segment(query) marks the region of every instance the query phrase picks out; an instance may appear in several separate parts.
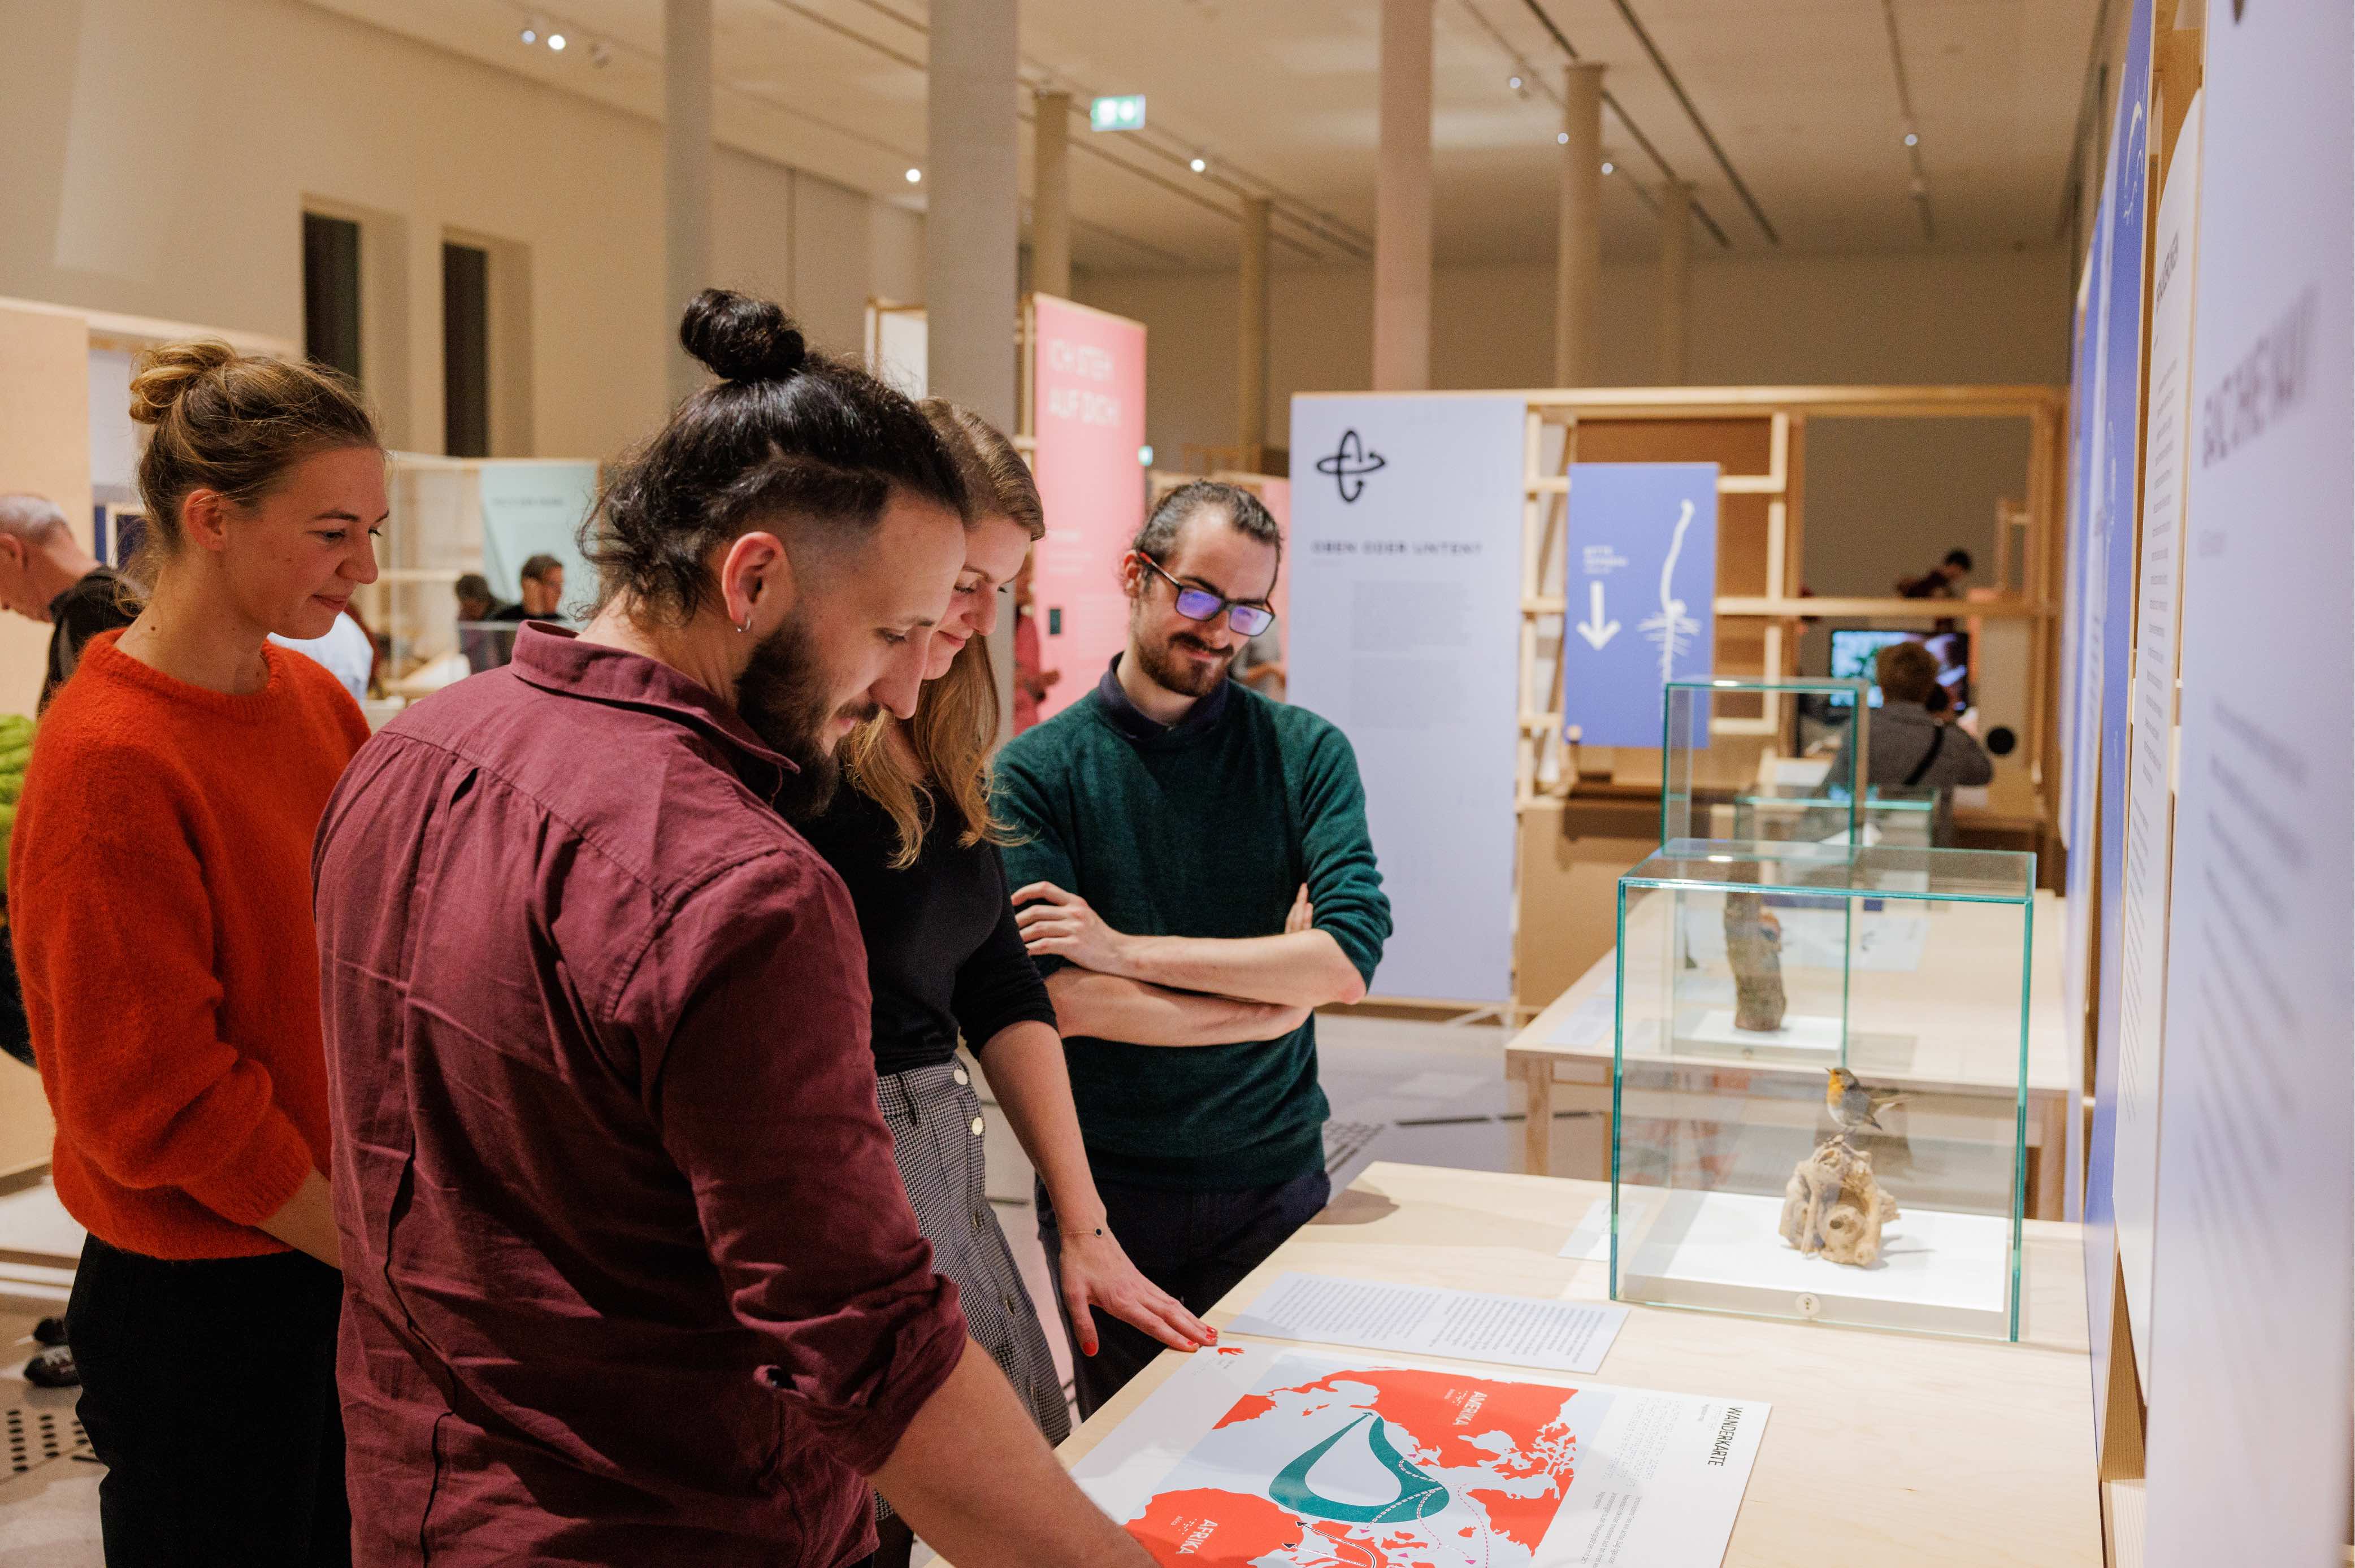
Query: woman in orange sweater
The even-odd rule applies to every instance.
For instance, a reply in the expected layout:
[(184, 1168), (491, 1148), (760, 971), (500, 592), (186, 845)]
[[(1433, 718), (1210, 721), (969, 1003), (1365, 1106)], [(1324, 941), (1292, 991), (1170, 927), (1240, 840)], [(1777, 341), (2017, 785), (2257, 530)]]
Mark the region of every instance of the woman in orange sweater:
[(320, 636), (376, 571), (370, 535), (387, 513), (383, 453), (370, 415), (353, 389), (330, 373), (195, 341), (151, 350), (133, 377), (131, 415), (155, 432), (138, 469), (158, 571), (146, 604), (129, 628), (95, 638), (44, 718), (18, 809), (8, 867), (9, 909), (35, 1053), (58, 1126), (52, 1168), (59, 1199), (90, 1232), (67, 1313), (84, 1383), (79, 1413), (108, 1473), (100, 1489), (107, 1562), (116, 1566), (335, 1564), (350, 1560), (334, 1359), (342, 1292), (329, 1186), (327, 1100), (310, 895), (310, 846), (330, 790), (368, 731), (360, 711), (333, 674), (265, 639)]

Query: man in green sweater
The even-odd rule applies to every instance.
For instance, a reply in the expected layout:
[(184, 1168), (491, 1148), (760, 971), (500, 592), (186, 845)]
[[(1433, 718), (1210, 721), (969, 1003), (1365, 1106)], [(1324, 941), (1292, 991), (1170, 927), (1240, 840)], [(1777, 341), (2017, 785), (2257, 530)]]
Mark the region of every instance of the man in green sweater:
[[(1121, 567), (1131, 610), (1128, 641), (1092, 694), (1008, 743), (998, 763), (996, 803), (1018, 841), (1004, 851), (1024, 936), (1057, 1008), (1080, 1123), (1106, 1212), (1058, 1215), (1039, 1192), (1040, 1235), (1058, 1271), (1062, 1236), (1107, 1227), (1144, 1274), (1198, 1314), (1209, 1308), (1329, 1199), (1321, 1134), (1329, 1108), (1318, 1083), (1312, 1009), (1363, 997), (1392, 925), (1368, 832), (1354, 752), (1339, 730), (1305, 709), (1275, 704), (1227, 677), (1237, 650), (1270, 623), (1282, 536), (1263, 505), (1240, 487), (1203, 481), (1174, 492), (1152, 513)], [(1080, 1410), (1090, 1414), (1146, 1365), (1161, 1347), (1143, 1332), (1098, 1313), (1099, 1352), (1076, 1360)]]

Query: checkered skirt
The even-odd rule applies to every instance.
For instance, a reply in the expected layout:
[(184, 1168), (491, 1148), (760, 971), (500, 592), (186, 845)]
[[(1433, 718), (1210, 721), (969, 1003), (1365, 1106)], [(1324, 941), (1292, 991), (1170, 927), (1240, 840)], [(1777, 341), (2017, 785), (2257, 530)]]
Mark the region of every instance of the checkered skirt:
[[(956, 1283), (970, 1334), (991, 1355), (1052, 1445), (1071, 1433), (1070, 1414), (1040, 1321), (986, 1196), (982, 1110), (964, 1067), (953, 1063), (879, 1076), (879, 1103), (893, 1137), (897, 1164), (921, 1229), (934, 1249), (934, 1269)], [(879, 1496), (879, 1513), (891, 1511)]]

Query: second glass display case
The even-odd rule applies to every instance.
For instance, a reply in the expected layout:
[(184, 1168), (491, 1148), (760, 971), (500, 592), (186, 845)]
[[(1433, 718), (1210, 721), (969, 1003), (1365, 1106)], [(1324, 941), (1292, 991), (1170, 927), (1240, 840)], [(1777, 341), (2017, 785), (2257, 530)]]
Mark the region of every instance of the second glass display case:
[(1870, 719), (1868, 685), (1852, 679), (1712, 676), (1667, 683), (1663, 701), (1661, 841), (1716, 837), (1796, 838), (1853, 842), (1861, 820), (1855, 805), (1858, 767)]
[(2015, 1339), (2019, 1329), (2019, 1253), (2025, 1180), (2028, 1009), (2035, 858), (2020, 853), (1806, 842), (1675, 840), (1620, 880), (1612, 1138), (1614, 1296), (1618, 1299)]

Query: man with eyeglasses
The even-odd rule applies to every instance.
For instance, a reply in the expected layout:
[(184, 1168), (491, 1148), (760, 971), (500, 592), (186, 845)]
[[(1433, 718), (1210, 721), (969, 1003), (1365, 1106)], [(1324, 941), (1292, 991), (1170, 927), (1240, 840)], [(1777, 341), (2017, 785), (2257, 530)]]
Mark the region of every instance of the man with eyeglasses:
[[(1012, 832), (1005, 855), (1022, 931), (1057, 1009), (1078, 1117), (1105, 1211), (1059, 1214), (1038, 1191), (1040, 1236), (1057, 1270), (1063, 1238), (1108, 1229), (1144, 1274), (1198, 1313), (1208, 1309), (1329, 1199), (1321, 1132), (1329, 1108), (1317, 1079), (1312, 1009), (1364, 997), (1392, 923), (1368, 832), (1354, 752), (1339, 730), (1305, 709), (1276, 704), (1228, 677), (1238, 649), (1270, 625), (1283, 539), (1259, 499), (1235, 485), (1199, 481), (1172, 493), (1154, 510), (1121, 566), (1131, 613), (1127, 642), (1091, 696), (1012, 741), (999, 758), (995, 804)], [(1091, 1414), (1148, 1363), (1161, 1347), (1139, 1330), (1098, 1313), (1096, 1355), (1074, 1358), (1081, 1413)]]

